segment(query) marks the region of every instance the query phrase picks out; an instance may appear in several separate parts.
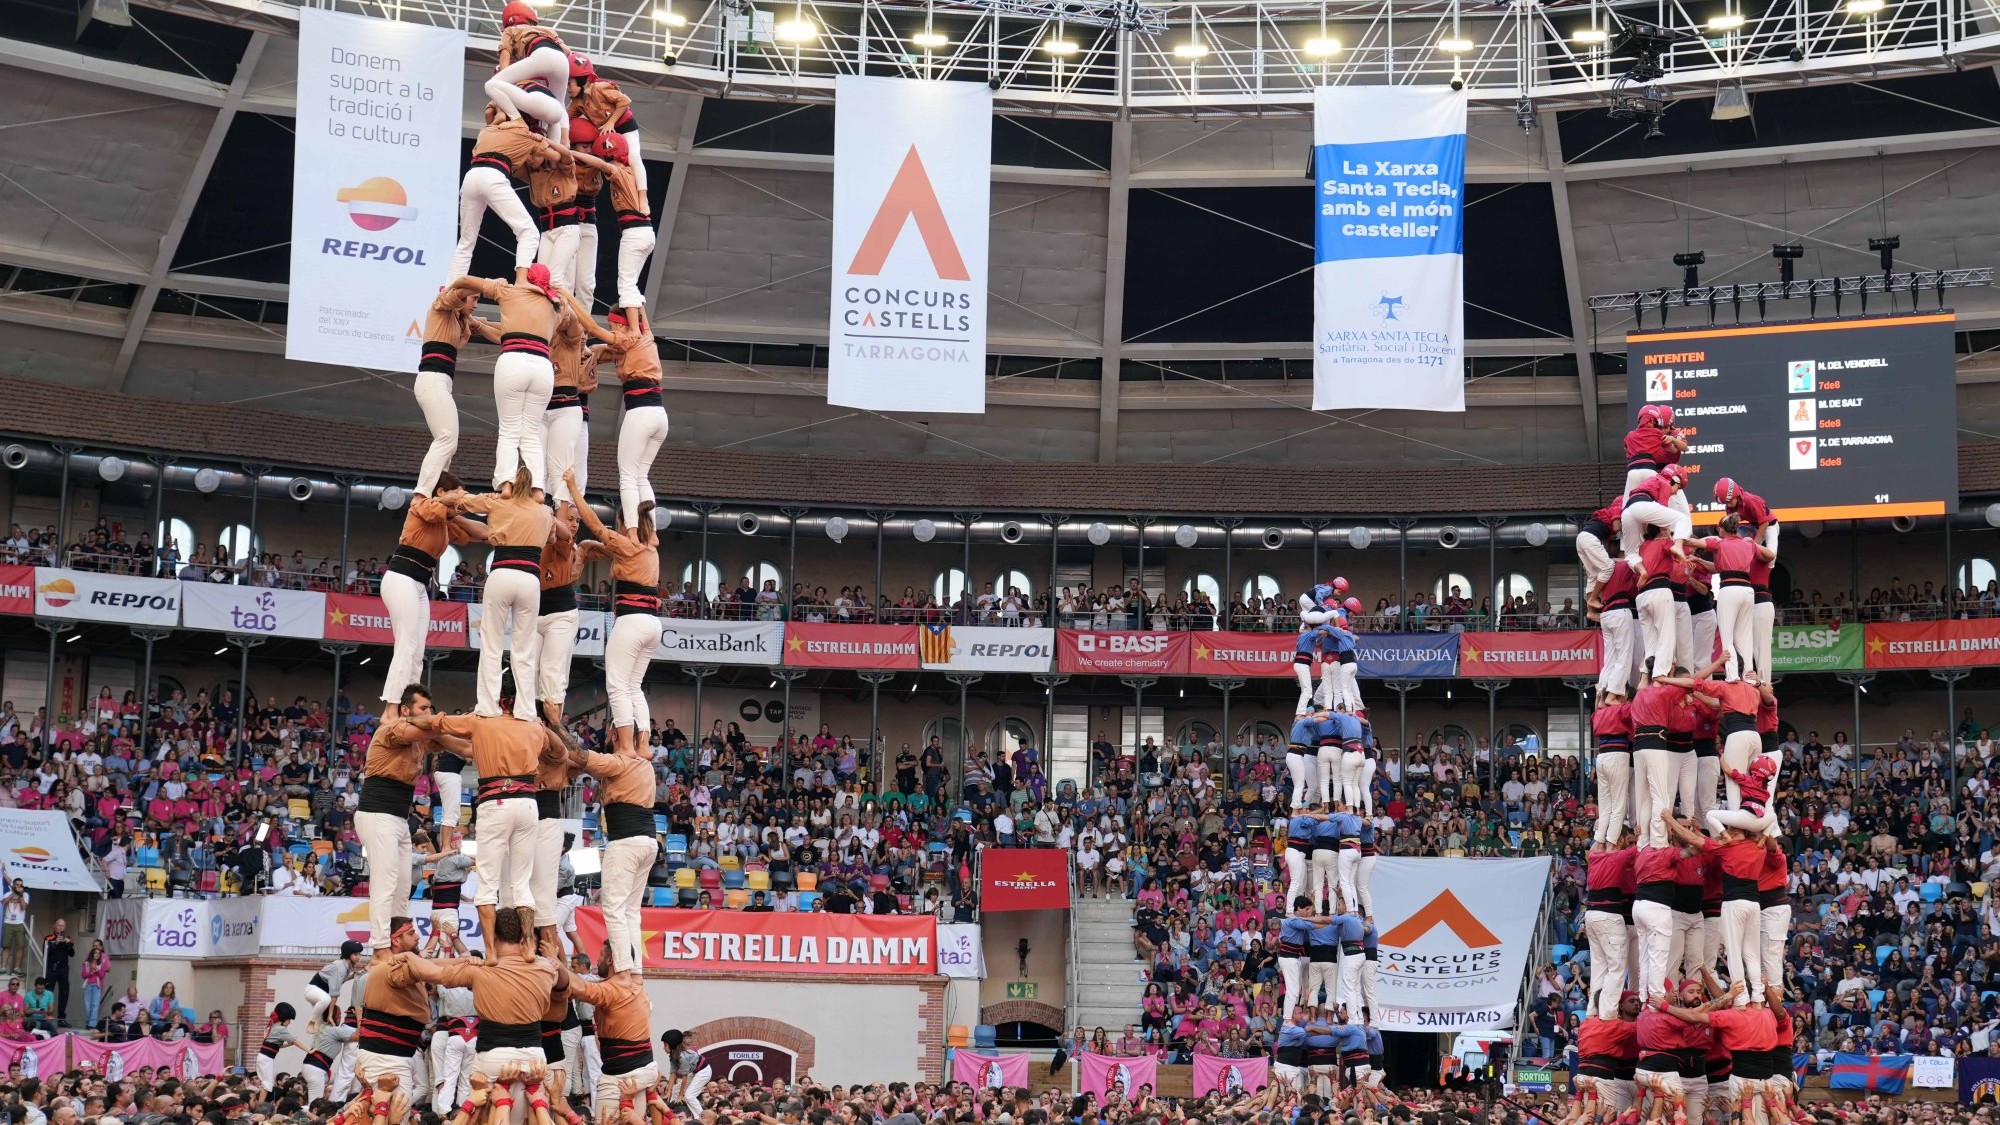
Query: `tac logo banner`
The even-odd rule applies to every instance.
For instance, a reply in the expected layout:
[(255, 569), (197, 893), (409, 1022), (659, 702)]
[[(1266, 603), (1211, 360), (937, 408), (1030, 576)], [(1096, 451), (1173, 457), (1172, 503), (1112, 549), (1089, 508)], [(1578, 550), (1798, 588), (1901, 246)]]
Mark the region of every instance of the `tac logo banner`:
[(300, 12), (290, 265), (291, 307), (285, 354), (290, 359), (409, 372), (416, 370), (421, 340), (405, 330), (445, 282), (457, 234), (457, 189), (465, 40), (463, 31), (306, 8)]
[(186, 627), (228, 633), (322, 639), (327, 614), (325, 593), (188, 582), (184, 593), (183, 622)]
[(1377, 979), (1378, 1023), (1386, 1029), (1413, 1031), (1464, 1031), (1511, 1026), (1539, 904), (1548, 886), (1549, 859), (1429, 859), (1384, 857), (1377, 863), (1370, 885), (1380, 935)]
[(1465, 94), (1445, 87), (1348, 85), (1315, 89), (1314, 410), (1382, 408), (1463, 412), (1463, 229), (1467, 104)]
[(125, 624), (174, 627), (179, 624), (183, 583), (175, 580), (128, 577), (43, 567), (35, 569), (35, 616)]
[(984, 413), (992, 111), (992, 92), (984, 84), (841, 75), (837, 79), (828, 399), (831, 404), (873, 410)]

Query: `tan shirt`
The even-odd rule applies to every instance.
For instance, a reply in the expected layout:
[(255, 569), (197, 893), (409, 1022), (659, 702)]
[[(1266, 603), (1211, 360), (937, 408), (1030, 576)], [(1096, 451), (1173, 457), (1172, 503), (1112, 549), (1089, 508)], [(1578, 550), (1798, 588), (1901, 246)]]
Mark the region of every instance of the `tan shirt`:
[(558, 791), (566, 787), (573, 778), (569, 765), (568, 753), (555, 738), (550, 738), (545, 744), (537, 762), (536, 774), (538, 790)]
[(463, 511), (486, 514), (487, 518), (488, 544), (495, 547), (543, 547), (549, 538), (553, 514), (544, 504), (521, 502), (500, 497), (496, 492), (467, 496), (460, 506)]
[(527, 333), (546, 341), (554, 334), (558, 317), (555, 303), (532, 286), (515, 284), (506, 280), (473, 278), (475, 290), (499, 306), (502, 333)]
[(451, 539), (451, 509), (446, 504), (429, 497), (418, 494), (411, 496), (398, 544), (419, 550), (434, 558), (439, 558)]
[(550, 340), (550, 355), (556, 386), (577, 386), (580, 393), (588, 393), (596, 384), (594, 372), (590, 375), (590, 388), (584, 388), (581, 383), (586, 337), (583, 322), (564, 304)]
[(599, 79), (587, 83), (580, 97), (572, 100), (570, 108), (572, 116), (581, 116), (591, 121), (601, 132), (614, 131), (624, 118), (631, 105), (631, 100), (614, 81)]
[(523, 180), (547, 159), (541, 138), (532, 131), (524, 119), (505, 119), (484, 127), (478, 135), (473, 148), (475, 164), (480, 164), (482, 156), (493, 158), (491, 162), (502, 166), (515, 180)]
[(641, 982), (630, 978), (617, 978), (596, 983), (571, 975), (570, 993), (575, 999), (595, 1005), (594, 1019), (599, 1037), (635, 1042), (651, 1042), (650, 1005)]
[(382, 777), (407, 785), (414, 785), (421, 771), (424, 739), (422, 733), (404, 720), (384, 720), (375, 733), (366, 751), (363, 770), (363, 777)]
[(575, 200), (578, 189), (576, 163), (567, 150), (563, 150), (557, 160), (546, 162), (529, 172), (528, 181), (531, 202), (538, 207), (562, 207)]
[(585, 770), (599, 781), (598, 796), (602, 804), (628, 804), (650, 808), (654, 805), (657, 794), (652, 763), (645, 759), (597, 752), (585, 752)]
[(543, 958), (527, 961), (514, 954), (496, 957), (489, 952), (487, 960), (455, 959), (441, 963), (445, 987), (470, 987), (478, 1018), (498, 1024), (537, 1025), (559, 982), (560, 973), (555, 964)]
[(622, 340), (630, 343), (619, 356), (618, 367), (620, 378), (626, 384), (641, 383), (660, 384), (663, 374), (657, 339), (648, 332), (636, 332), (628, 331), (620, 334)]
[(536, 775), (543, 750), (554, 739), (540, 723), (521, 720), (505, 715), (494, 717), (461, 715), (440, 718), (434, 730), (470, 739), (473, 763), (481, 779)]
[(581, 565), (573, 531), (563, 519), (551, 519), (549, 537), (542, 553), (541, 572), (541, 588), (547, 590), (576, 585)]
[(366, 975), (362, 1002), (363, 1018), (370, 1012), (385, 1013), (414, 1020), (420, 1024), (429, 1022), (431, 1017), (429, 999), (423, 982), (417, 980), (409, 972), (405, 963), (398, 959), (385, 969), (377, 968)]
[(459, 294), (447, 291), (440, 294), (427, 309), (425, 318), (424, 341), (450, 343), (456, 349), (462, 349), (476, 332), (471, 314), (464, 310)]
[(649, 215), (649, 206), (645, 194), (640, 190), (635, 172), (627, 165), (608, 161), (611, 165), (611, 171), (603, 173), (610, 184), (612, 203), (615, 210), (621, 213), (636, 213)]

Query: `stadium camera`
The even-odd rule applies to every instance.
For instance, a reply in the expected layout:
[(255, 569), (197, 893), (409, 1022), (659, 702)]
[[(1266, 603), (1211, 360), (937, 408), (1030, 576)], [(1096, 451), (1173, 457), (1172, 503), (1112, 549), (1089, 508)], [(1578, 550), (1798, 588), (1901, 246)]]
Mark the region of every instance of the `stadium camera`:
[(737, 519), (737, 528), (742, 535), (754, 535), (758, 533), (761, 527), (761, 519), (756, 513), (745, 513)]
[(1906, 534), (1914, 530), (1918, 524), (1915, 516), (1905, 515), (1899, 515), (1892, 518), (1891, 523), (1892, 528), (1899, 534)]
[(1001, 526), (1000, 533), (1001, 539), (1008, 544), (1017, 544), (1021, 542), (1024, 536), (1024, 529), (1020, 523), (1013, 521), (1009, 521)]
[(1462, 91), (1465, 85), (1463, 77), (1455, 74), (1450, 80), (1450, 89), (1455, 92)]
[(1663, 60), (1668, 51), (1678, 42), (1695, 38), (1695, 33), (1642, 22), (1633, 22), (1622, 26), (1612, 40), (1607, 56), (1611, 58), (1632, 58), (1632, 63), (1626, 75), (1635, 83), (1649, 83), (1664, 75)]
[(661, 53), (660, 60), (664, 66), (671, 67), (677, 65), (678, 57), (676, 53), (671, 51)]
[(1803, 61), (1805, 57), (1805, 52), (1802, 46), (1795, 44), (1790, 47), (1786, 53), (1787, 59), (1793, 63), (1799, 63)]
[(19, 444), (10, 444), (4, 448), (4, 453), (0, 453), (0, 458), (9, 470), (18, 470), (24, 468), (28, 463), (30, 454), (27, 448)]
[(288, 495), (295, 501), (304, 502), (312, 498), (314, 491), (314, 483), (307, 477), (299, 476), (291, 479), (287, 487)]

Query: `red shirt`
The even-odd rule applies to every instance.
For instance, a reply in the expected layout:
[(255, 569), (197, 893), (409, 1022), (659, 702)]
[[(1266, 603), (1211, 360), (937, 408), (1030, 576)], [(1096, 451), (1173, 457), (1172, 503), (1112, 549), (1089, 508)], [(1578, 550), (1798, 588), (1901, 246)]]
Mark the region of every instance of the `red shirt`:
[(1763, 866), (1758, 885), (1760, 891), (1773, 891), (1782, 890), (1786, 885), (1788, 878), (1788, 863), (1781, 848), (1766, 848)]
[(1669, 709), (1666, 726), (1671, 733), (1687, 735), (1691, 738), (1695, 729), (1697, 718), (1696, 708), (1692, 704), (1692, 693), (1680, 688), (1668, 688), (1677, 693), (1676, 705)]
[(1716, 681), (1703, 685), (1702, 693), (1718, 700), (1724, 711), (1741, 715), (1756, 715), (1761, 705), (1761, 693), (1755, 685), (1743, 681), (1727, 682)]
[(1761, 734), (1776, 734), (1778, 730), (1778, 711), (1775, 699), (1761, 702), (1756, 712), (1756, 730)]
[(1703, 1025), (1688, 1023), (1668, 1013), (1648, 1008), (1641, 1013), (1637, 1021), (1637, 1041), (1642, 1052), (1657, 1052), (1699, 1050), (1705, 1053), (1709, 1043), (1709, 1028)]
[(1751, 840), (1722, 841), (1711, 838), (1703, 841), (1703, 852), (1713, 853), (1720, 862), (1726, 895), (1733, 890), (1737, 892), (1733, 897), (1753, 897), (1758, 880), (1762, 877), (1764, 848), (1759, 842)]
[(1705, 856), (1708, 861), (1704, 865), (1703, 914), (1719, 914), (1719, 907), (1722, 897), (1722, 876), (1720, 864)]
[(1657, 537), (1642, 541), (1639, 552), (1644, 578), (1644, 589), (1650, 590), (1670, 585), (1674, 582), (1673, 574), (1676, 561), (1672, 555), (1673, 539), (1666, 537)]
[(1748, 571), (1753, 586), (1761, 590), (1768, 590), (1769, 582), (1773, 562), (1764, 559), (1760, 556), (1754, 556)]
[(1599, 707), (1592, 714), (1592, 731), (1598, 735), (1630, 735), (1633, 728), (1631, 713), (1631, 705), (1627, 703), (1616, 703)]
[(1753, 1008), (1718, 1008), (1708, 1013), (1709, 1027), (1715, 1031), (1723, 1046), (1733, 1054), (1769, 1050), (1772, 1024), (1768, 1011)]
[(1615, 529), (1620, 526), (1625, 497), (1620, 496), (1611, 503), (1593, 513), (1590, 518), (1593, 521), (1604, 523)]
[(1711, 536), (1702, 540), (1702, 546), (1712, 554), (1717, 570), (1725, 572), (1741, 572), (1747, 575), (1752, 563), (1758, 559), (1757, 544), (1749, 539), (1736, 536)]
[(1773, 522), (1773, 517), (1767, 504), (1762, 497), (1739, 488), (1736, 503), (1731, 510), (1737, 514), (1740, 523), (1755, 526), (1760, 526)]
[(1696, 718), (1694, 731), (1697, 741), (1714, 741), (1718, 735), (1717, 713), (1699, 700), (1691, 698), (1690, 702)]
[(1700, 886), (1704, 882), (1705, 864), (1705, 856), (1700, 851), (1688, 856), (1677, 849), (1673, 849), (1675, 856), (1673, 864), (1673, 879), (1676, 884), (1690, 886)]
[(1614, 565), (1605, 585), (1602, 595), (1605, 609), (1622, 608), (1629, 609), (1637, 590), (1637, 574), (1621, 557)]
[(1665, 444), (1668, 431), (1648, 425), (1635, 428), (1626, 435), (1624, 445), (1629, 467), (1657, 467), (1667, 463)]
[(1774, 1050), (1781, 1046), (1789, 1051), (1795, 1042), (1795, 1032), (1790, 1012), (1782, 1007), (1768, 1010), (1772, 1020), (1772, 1036), (1769, 1046)]
[(1675, 880), (1676, 862), (1679, 856), (1679, 849), (1670, 847), (1636, 848), (1635, 885), (1653, 883), (1669, 883)]
[(1627, 495), (1628, 504), (1633, 496), (1641, 496), (1663, 505), (1668, 503), (1676, 488), (1664, 475), (1657, 475), (1643, 482)]
[(1628, 896), (1636, 890), (1636, 867), (1639, 851), (1635, 846), (1587, 856), (1586, 887), (1589, 891), (1609, 890), (1621, 891)]
[(1651, 727), (1666, 728), (1670, 724), (1672, 712), (1679, 710), (1683, 689), (1670, 685), (1654, 685), (1638, 690), (1629, 705), (1631, 720), (1635, 728)]
[(1579, 1028), (1577, 1040), (1579, 1054), (1585, 1057), (1602, 1056), (1620, 1060), (1635, 1060), (1638, 1053), (1637, 1026), (1635, 1022), (1622, 1020), (1607, 1020), (1593, 1016), (1583, 1021)]

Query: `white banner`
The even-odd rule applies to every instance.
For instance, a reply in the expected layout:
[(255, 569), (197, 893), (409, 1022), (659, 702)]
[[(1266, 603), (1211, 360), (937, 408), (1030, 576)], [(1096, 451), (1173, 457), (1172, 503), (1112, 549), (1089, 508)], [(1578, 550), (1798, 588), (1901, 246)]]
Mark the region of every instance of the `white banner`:
[[(579, 626), (572, 653), (572, 658), (589, 658), (602, 656), (612, 618), (610, 614), (602, 611), (585, 609), (579, 611)], [(480, 631), (483, 620), (483, 604), (476, 601), (468, 604), (467, 638), (469, 648), (477, 650), (482, 647)], [(511, 645), (511, 629), (501, 635)]]
[[(923, 667), (929, 670), (955, 670), (1009, 672), (1048, 672), (1054, 667), (1056, 630), (981, 626), (947, 626), (934, 638), (920, 632), (920, 649), (925, 657)], [(935, 650), (948, 644), (949, 662), (934, 662)]]
[(960, 923), (948, 924), (941, 923), (937, 926), (939, 969), (948, 978), (971, 979), (984, 979), (987, 974), (983, 953), (981, 925)]
[(290, 310), (286, 358), (413, 373), (419, 360), (423, 312), (447, 277), (457, 237), (457, 198), (466, 38), (463, 31), (335, 13), (308, 6), (300, 10), (290, 268)]
[(831, 405), (905, 412), (984, 413), (992, 114), (992, 91), (981, 83), (929, 81), (841, 74), (837, 78), (828, 400)]
[(139, 625), (172, 627), (179, 624), (183, 584), (176, 580), (140, 578), (38, 567), (35, 574), (35, 616)]
[(1379, 933), (1380, 970), (1376, 976), (1377, 1022), (1384, 1030), (1435, 1032), (1498, 1029), (1513, 1025), (1535, 919), (1549, 880), (1550, 859), (1437, 859), (1384, 857), (1378, 861), (1369, 884)]
[(784, 650), (784, 622), (727, 622), (663, 618), (661, 644), (655, 655), (655, 660), (694, 663), (775, 666), (781, 662)]
[(218, 632), (317, 639), (323, 638), (326, 618), (325, 593), (203, 583), (186, 583), (183, 595), (182, 623), (187, 627)]
[(195, 958), (255, 956), (261, 948), (263, 896), (212, 899), (128, 899), (109, 902), (100, 929), (108, 953), (114, 956), (154, 956)]
[[(268, 896), (262, 898), (259, 934), (261, 949), (336, 950), (345, 940), (370, 941), (368, 900), (355, 898), (312, 898)], [(459, 937), (473, 950), (483, 950), (483, 934), (472, 904), (474, 885), (469, 879), (459, 914)], [(431, 906), (427, 900), (411, 900), (402, 912), (415, 922), (421, 941), (427, 942), (431, 932)]]
[(1466, 95), (1443, 87), (1348, 85), (1315, 89), (1314, 174), (1316, 185), (1314, 410), (1383, 408), (1463, 412), (1463, 238)]
[(8, 882), (18, 878), (30, 889), (78, 891), (96, 895), (103, 891), (83, 861), (67, 816), (58, 810), (28, 810), (8, 808), (0, 810), (0, 855), (4, 855), (4, 875)]
[(147, 899), (118, 898), (104, 900), (99, 915), (98, 938), (104, 942), (107, 954), (112, 957), (126, 957), (138, 955), (140, 948), (140, 929), (143, 924)]
[(1912, 1059), (1912, 1066), (1910, 1074), (1910, 1087), (1917, 1088), (1952, 1089), (1956, 1087), (1955, 1059), (1948, 1055), (1933, 1056), (1915, 1055)]

